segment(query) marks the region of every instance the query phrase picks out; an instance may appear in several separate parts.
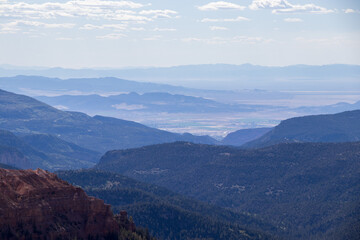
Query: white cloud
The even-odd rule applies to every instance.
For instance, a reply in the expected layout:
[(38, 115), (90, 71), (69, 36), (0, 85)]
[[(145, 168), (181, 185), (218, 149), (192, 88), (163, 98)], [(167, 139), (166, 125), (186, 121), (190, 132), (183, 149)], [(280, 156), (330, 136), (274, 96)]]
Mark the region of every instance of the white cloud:
[(18, 23), (16, 20), (15, 22), (11, 22), (5, 23), (0, 24), (0, 29), (1, 33), (14, 33), (20, 30), (19, 26), (18, 28)]
[(232, 3), (223, 1), (219, 1), (217, 2), (212, 2), (202, 6), (199, 6), (198, 9), (202, 11), (215, 10), (243, 10), (247, 7), (241, 6), (237, 4)]
[(69, 23), (50, 23), (52, 24), (40, 22), (34, 21), (18, 21), (19, 23), (19, 25), (33, 26), (36, 27), (53, 28), (72, 28), (76, 25), (75, 24)]
[(110, 34), (109, 34), (101, 36), (98, 36), (95, 38), (100, 39), (106, 39), (113, 40), (120, 39), (126, 37), (126, 35), (125, 34), (117, 33), (112, 33)]
[(348, 14), (351, 13), (360, 13), (360, 10), (348, 9), (343, 9), (344, 13)]
[(75, 18), (84, 18), (94, 20), (111, 20), (127, 22), (144, 23), (152, 21), (157, 18), (171, 18), (176, 17), (177, 12), (169, 9), (163, 10), (145, 10), (138, 12), (133, 10), (149, 6), (147, 5), (130, 1), (118, 1), (96, 0), (72, 0), (64, 2), (47, 2), (41, 3), (15, 2), (0, 0), (2, 4), (0, 4), (0, 17), (6, 18), (26, 20), (39, 19)]
[(233, 38), (232, 39), (233, 42), (249, 44), (264, 43), (268, 43), (273, 41), (270, 39), (264, 39), (260, 37), (255, 37), (241, 36), (237, 36)]
[(34, 27), (53, 28), (72, 28), (76, 25), (75, 24), (69, 23), (47, 23), (36, 21), (16, 20), (18, 21), (9, 22), (1, 24), (0, 25), (0, 32), (3, 33), (15, 33), (21, 30), (21, 27)]
[[(76, 22), (86, 22), (87, 24), (80, 23), (79, 29), (86, 30), (99, 30), (110, 29), (116, 32), (129, 30), (138, 31), (146, 30), (137, 26), (131, 24), (143, 24), (163, 18), (178, 18), (178, 12), (168, 9), (158, 10), (160, 9), (152, 9), (148, 10), (140, 9), (152, 4), (144, 4), (131, 1), (121, 0), (75, 0), (53, 1), (48, 0), (41, 3), (34, 3), (34, 1), (27, 1), (23, 0), (17, 1), (0, 0), (0, 19), (8, 19), (0, 23), (0, 34), (6, 34), (17, 33), (21, 31), (26, 34), (30, 29), (39, 27), (48, 28), (73, 28)], [(97, 39), (118, 39), (126, 36), (125, 35), (117, 33), (97, 36)], [(176, 29), (168, 28), (159, 28), (154, 31), (173, 31)], [(61, 21), (71, 23), (58, 23)], [(105, 24), (104, 20), (109, 23)]]
[(153, 29), (153, 31), (164, 32), (169, 32), (178, 31), (176, 29), (172, 28), (157, 28)]
[(131, 9), (141, 8), (145, 6), (145, 5), (138, 3), (137, 3), (130, 1), (113, 1), (93, 0), (74, 0), (72, 1), (68, 1), (70, 2), (81, 5), (81, 6), (98, 7), (105, 8), (103, 7), (115, 8), (113, 7), (120, 8), (133, 8)]
[(135, 15), (125, 14), (118, 14), (115, 16), (113, 16), (108, 19), (110, 20), (127, 21), (131, 21), (139, 23), (143, 23), (147, 22), (152, 21), (152, 19), (144, 16)]
[(303, 20), (299, 18), (285, 18), (284, 21), (287, 22), (295, 22), (293, 23), (299, 22), (303, 22)]
[(288, 3), (287, 0), (253, 0), (253, 1), (249, 7), (252, 10), (256, 10), (262, 8), (282, 8), (291, 7), (291, 4)]
[(6, 2), (0, 5), (0, 16), (16, 18), (27, 18), (38, 19), (40, 18), (47, 19), (59, 17), (77, 17), (100, 18), (112, 18), (119, 14), (124, 14), (123, 8), (134, 9), (144, 7), (145, 5), (129, 1), (111, 1), (89, 0), (73, 0), (65, 2), (50, 2), (38, 3), (16, 2), (14, 3)]
[(175, 11), (166, 9), (167, 10), (143, 10), (138, 14), (145, 15), (152, 15), (153, 18), (171, 18), (176, 17), (175, 15), (179, 14)]
[(307, 4), (303, 5), (294, 5), (290, 8), (280, 9), (275, 9), (271, 12), (276, 14), (279, 13), (308, 13), (323, 14), (332, 13), (335, 11), (333, 10), (327, 9), (323, 7), (317, 6), (313, 4)]
[(210, 26), (210, 28), (209, 26), (210, 30), (214, 31), (221, 30), (227, 30), (229, 29), (225, 27), (215, 26)]
[(335, 12), (334, 11), (311, 3), (302, 5), (296, 4), (292, 4), (286, 0), (253, 0), (253, 1), (249, 6), (250, 10), (267, 9), (273, 9), (272, 13), (276, 14), (283, 13), (312, 13), (323, 14)]
[(344, 9), (344, 12), (347, 13), (355, 13), (355, 10), (353, 9)]
[(250, 19), (247, 19), (249, 18), (238, 16), (240, 17), (229, 19), (219, 19), (205, 18), (200, 21), (203, 22), (229, 22), (235, 22), (246, 21), (250, 21)]

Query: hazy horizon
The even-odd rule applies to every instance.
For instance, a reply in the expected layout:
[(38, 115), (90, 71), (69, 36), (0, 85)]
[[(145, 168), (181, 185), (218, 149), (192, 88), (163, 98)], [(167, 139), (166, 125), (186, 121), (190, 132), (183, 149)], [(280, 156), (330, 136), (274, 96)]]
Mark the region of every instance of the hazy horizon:
[(0, 64), (0, 68), (11, 70), (35, 70), (54, 69), (58, 69), (81, 70), (123, 70), (140, 69), (163, 68), (172, 68), (188, 66), (216, 65), (242, 66), (245, 66), (266, 67), (283, 68), (297, 66), (313, 66), (320, 67), (324, 66), (341, 65), (356, 66), (360, 66), (360, 63), (356, 64), (339, 63), (319, 64), (310, 64), (302, 63), (283, 65), (267, 65), (255, 64), (248, 62), (240, 63), (236, 64), (219, 62), (217, 63), (204, 63), (190, 64), (168, 65), (161, 65), (157, 66), (153, 65), (132, 66), (110, 67), (95, 67), (97, 66), (89, 67), (65, 67), (58, 65), (51, 66), (39, 65), (30, 65), (26, 66), (22, 65), (5, 64)]
[(280, 66), (300, 64), (321, 65), (338, 63), (360, 65), (360, 31), (357, 23), (360, 22), (360, 2), (352, 0), (340, 1), (332, 0), (265, 0), (221, 1), (199, 0), (195, 2), (187, 0), (179, 2), (161, 0), (155, 1), (148, 0), (122, 1), (96, 0), (87, 1), (79, 0), (59, 0), (55, 1), (35, 0), (25, 2), (20, 0), (12, 1), (0, 0), (0, 63), (21, 66), (43, 66), (71, 68), (115, 68), (149, 66), (169, 66), (224, 63), (237, 65), (247, 63), (265, 66)]

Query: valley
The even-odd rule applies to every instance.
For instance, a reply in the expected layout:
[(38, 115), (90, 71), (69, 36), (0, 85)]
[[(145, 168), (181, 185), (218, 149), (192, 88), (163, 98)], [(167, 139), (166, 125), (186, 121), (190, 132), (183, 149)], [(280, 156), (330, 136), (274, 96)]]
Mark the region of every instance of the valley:
[[(88, 76), (85, 69), (83, 75), (68, 74), (66, 79), (50, 77), (28, 76), (12, 76), (0, 78), (0, 86), (5, 90), (34, 97), (39, 100), (61, 110), (82, 112), (92, 116), (101, 115), (133, 121), (155, 128), (167, 131), (179, 133), (188, 132), (195, 135), (208, 135), (220, 140), (230, 133), (240, 129), (270, 127), (276, 126), (282, 120), (294, 117), (315, 114), (335, 113), (345, 111), (355, 110), (359, 108), (360, 92), (358, 84), (352, 80), (354, 87), (341, 90), (335, 89), (317, 91), (312, 88), (307, 88), (302, 91), (298, 90), (262, 89), (247, 89), (236, 87), (230, 90), (210, 90), (202, 88), (194, 88), (161, 83), (154, 83), (139, 79), (135, 81), (112, 77), (98, 77), (76, 78), (70, 77)], [(347, 74), (353, 78), (360, 76), (356, 67)], [(300, 78), (302, 74), (298, 72), (292, 72), (293, 76)], [(335, 71), (336, 67), (330, 65), (326, 68)], [(194, 71), (200, 71), (201, 66), (197, 66)], [(347, 69), (348, 66), (342, 66), (341, 69)], [(319, 67), (318, 71), (324, 71)]]
[(360, 1), (312, 0), (200, 0), (196, 1), (142, 0), (0, 0), (0, 240), (360, 240)]
[[(227, 103), (204, 98), (172, 93), (153, 92), (140, 94), (134, 92), (108, 96), (92, 95), (70, 95), (33, 97), (0, 90), (0, 167), (4, 169), (34, 169), (39, 168), (54, 172), (58, 177), (83, 190), (90, 196), (101, 199), (110, 206), (113, 214), (129, 214), (132, 218), (116, 218), (121, 230), (112, 230), (111, 239), (117, 239), (121, 236), (135, 240), (140, 237), (164, 239), (329, 239), (356, 238), (358, 222), (360, 154), (360, 131), (358, 103), (342, 103), (330, 105), (298, 107)], [(43, 230), (31, 232), (28, 227), (19, 228), (9, 225), (1, 236), (15, 236), (23, 234), (34, 236)], [(106, 116), (113, 115), (114, 111), (123, 112), (127, 119), (135, 116), (160, 128), (150, 127), (137, 122)], [(50, 213), (51, 223), (68, 227), (78, 223), (56, 220), (57, 213)], [(57, 178), (49, 172), (39, 169), (29, 173)], [(328, 113), (302, 116), (306, 113)], [(54, 81), (40, 77), (39, 81)], [(84, 228), (79, 225), (77, 232)], [(35, 76), (29, 80), (34, 83)], [(275, 121), (271, 115), (278, 116)], [(63, 234), (56, 230), (54, 234)]]

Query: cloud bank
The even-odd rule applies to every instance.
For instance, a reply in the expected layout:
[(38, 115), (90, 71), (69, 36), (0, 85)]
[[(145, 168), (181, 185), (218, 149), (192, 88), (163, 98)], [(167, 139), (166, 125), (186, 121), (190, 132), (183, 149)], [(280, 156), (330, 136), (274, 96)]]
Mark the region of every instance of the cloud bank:
[(312, 13), (323, 14), (332, 13), (335, 11), (310, 3), (312, 4), (306, 4), (302, 5), (298, 4), (292, 4), (286, 0), (253, 0), (253, 2), (249, 5), (249, 9), (253, 10), (264, 9), (273, 9), (272, 13), (276, 14), (285, 13)]

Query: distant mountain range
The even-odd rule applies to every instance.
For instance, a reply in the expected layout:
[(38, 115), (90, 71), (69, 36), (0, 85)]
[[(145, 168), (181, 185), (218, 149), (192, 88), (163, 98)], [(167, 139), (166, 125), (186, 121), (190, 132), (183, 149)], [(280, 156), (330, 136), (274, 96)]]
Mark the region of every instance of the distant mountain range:
[[(190, 132), (194, 134), (209, 135), (218, 138), (223, 137), (225, 132), (234, 131), (241, 128), (260, 128), (273, 126), (283, 119), (291, 117), (313, 114), (325, 114), (360, 109), (359, 93), (355, 90), (351, 92), (292, 92), (270, 91), (255, 89), (251, 90), (227, 91), (195, 89), (162, 84), (131, 81), (112, 77), (96, 78), (76, 78), (64, 79), (33, 76), (0, 77), (0, 86), (5, 90), (32, 96), (37, 99), (61, 110), (82, 112), (92, 116), (99, 115), (124, 119), (142, 123), (149, 126), (179, 133)], [(319, 99), (324, 102), (324, 106), (308, 106), (308, 99), (313, 96), (315, 102)], [(301, 107), (302, 100), (307, 101)], [(340, 102), (346, 100), (353, 103)], [(335, 101), (330, 99), (338, 99), (339, 103)], [(233, 119), (243, 119), (240, 122)], [(183, 120), (180, 124), (178, 118)]]
[(13, 77), (4, 77), (0, 78), (0, 86), (4, 89), (16, 92), (22, 89), (28, 89), (48, 92), (54, 94), (70, 92), (75, 93), (88, 93), (129, 92), (137, 92), (141, 93), (148, 92), (171, 92), (169, 93), (185, 91), (192, 91), (189, 89), (182, 87), (164, 84), (159, 84), (155, 83), (131, 81), (113, 77), (91, 78), (69, 78), (65, 79), (55, 78), (51, 78), (40, 76), (26, 76), (20, 75)]
[[(19, 75), (12, 77), (0, 77), (0, 87), (8, 91), (39, 96), (49, 96), (70, 95), (75, 96), (80, 100), (86, 100), (79, 98), (83, 95), (93, 95), (90, 100), (97, 98), (100, 102), (96, 104), (101, 104), (106, 100), (100, 96), (95, 96), (96, 94), (111, 95), (121, 95), (106, 99), (108, 101), (118, 99), (122, 100), (143, 101), (149, 99), (153, 101), (162, 101), (169, 100), (173, 101), (180, 97), (187, 97), (193, 101), (206, 101), (211, 102), (209, 99), (213, 100), (217, 102), (234, 104), (240, 101), (251, 100), (268, 100), (291, 99), (296, 94), (304, 94), (306, 93), (272, 91), (260, 90), (255, 88), (250, 91), (251, 87), (236, 90), (232, 89), (227, 91), (221, 90), (212, 90), (196, 88), (187, 88), (175, 85), (174, 82), (172, 84), (161, 84), (157, 83), (136, 81), (113, 77), (70, 78), (63, 79), (40, 76), (29, 76)], [(318, 111), (331, 110), (334, 108), (342, 109), (347, 107), (345, 103), (340, 103), (336, 106), (334, 105), (328, 106), (296, 108), (299, 111)], [(357, 82), (350, 91), (357, 95), (356, 88)], [(67, 96), (61, 99), (66, 101), (67, 103), (71, 100), (70, 96)], [(126, 98), (128, 93), (136, 93), (141, 94), (137, 96), (133, 94)], [(326, 94), (323, 89), (320, 94)], [(339, 88), (334, 91), (340, 91)], [(203, 100), (200, 97), (207, 99)]]
[(290, 234), (288, 239), (328, 239), (336, 233), (343, 233), (344, 222), (351, 224), (357, 221), (352, 214), (355, 206), (359, 203), (360, 185), (358, 174), (360, 167), (360, 143), (303, 143), (281, 144), (255, 150), (241, 150), (231, 147), (203, 145), (180, 142), (176, 142), (133, 149), (107, 152), (101, 159), (96, 168), (103, 170), (116, 172), (146, 182), (156, 184), (197, 199), (221, 206), (260, 215), (278, 227), (286, 230)]
[(360, 141), (360, 110), (353, 111), (349, 111), (336, 114), (316, 115), (292, 118), (283, 121), (277, 126), (263, 136), (250, 142), (245, 144), (244, 147), (261, 147), (268, 146), (279, 143), (290, 142), (349, 142)]
[(339, 113), (345, 111), (359, 110), (360, 108), (360, 101), (358, 101), (352, 104), (351, 104), (344, 102), (340, 102), (336, 104), (327, 105), (321, 106), (316, 106), (312, 107), (310, 106), (304, 107), (300, 107), (293, 109), (295, 111), (300, 113), (311, 114), (328, 114)]
[(121, 149), (141, 146), (158, 143), (181, 141), (187, 141), (201, 143), (216, 144), (217, 141), (207, 136), (194, 136), (190, 134), (176, 134), (148, 127), (141, 124), (129, 121), (113, 118), (99, 116), (91, 117), (85, 114), (77, 112), (69, 112), (61, 111), (27, 96), (12, 93), (0, 90), (0, 128), (10, 131), (19, 135), (36, 134), (50, 134), (84, 148), (91, 149), (98, 152), (104, 152), (113, 149)]
[(183, 95), (188, 96), (201, 97), (227, 103), (233, 103), (240, 99), (244, 100), (255, 99), (287, 99), (292, 97), (292, 94), (282, 92), (266, 91), (257, 89), (236, 91), (212, 90), (192, 88), (188, 88), (177, 86), (174, 82), (171, 84), (161, 84), (157, 83), (125, 80), (121, 78), (111, 77), (67, 78), (64, 79), (52, 77), (45, 77), (38, 75), (24, 76), (26, 75), (18, 75), (11, 77), (0, 77), (0, 88), (7, 91), (34, 96), (48, 96), (71, 95), (90, 95), (92, 94), (113, 95), (125, 94), (135, 92), (139, 94), (150, 93), (166, 93)]
[[(319, 66), (301, 65), (297, 65), (281, 67), (273, 67), (259, 66), (248, 64), (239, 65), (219, 64), (195, 65), (158, 68), (140, 68), (118, 69), (74, 69), (52, 68), (23, 68), (8, 66), (2, 66), (0, 69), (0, 76), (33, 75), (64, 78), (87, 78), (106, 77), (110, 76), (133, 80), (157, 82), (172, 84), (176, 82), (183, 86), (195, 88), (203, 88), (206, 80), (206, 89), (226, 89), (230, 90), (247, 88), (248, 89), (283, 90), (309, 91), (324, 90), (332, 91), (346, 90), (351, 91), (360, 90), (360, 84), (358, 80), (360, 76), (360, 66), (354, 65), (343, 65), (339, 64)], [(343, 83), (339, 86), (339, 81)]]
[(35, 98), (50, 105), (65, 109), (69, 109), (73, 111), (80, 111), (88, 113), (105, 112), (116, 116), (116, 112), (124, 111), (143, 112), (191, 113), (208, 113), (206, 114), (217, 113), (221, 114), (228, 113), (274, 111), (284, 112), (291, 111), (300, 114), (327, 114), (360, 109), (360, 101), (356, 102), (352, 104), (343, 102), (329, 105), (310, 107), (312, 106), (296, 107), (296, 108), (281, 106), (246, 104), (223, 103), (204, 98), (177, 94), (172, 94), (164, 92), (155, 92), (140, 94), (134, 92), (124, 94), (114, 95), (106, 97), (94, 94), (92, 95), (78, 95), (44, 96), (37, 96)]
[(280, 107), (263, 106), (259, 105), (233, 104), (226, 104), (203, 98), (162, 92), (156, 92), (140, 94), (133, 92), (132, 93), (116, 95), (105, 97), (97, 95), (65, 95), (54, 97), (38, 96), (37, 99), (51, 105), (70, 109), (73, 111), (80, 111), (93, 113), (100, 112), (113, 112), (126, 111), (149, 112), (184, 113), (195, 113), (199, 114), (204, 113), (216, 113), (239, 112), (252, 112), (267, 109), (280, 109)]

